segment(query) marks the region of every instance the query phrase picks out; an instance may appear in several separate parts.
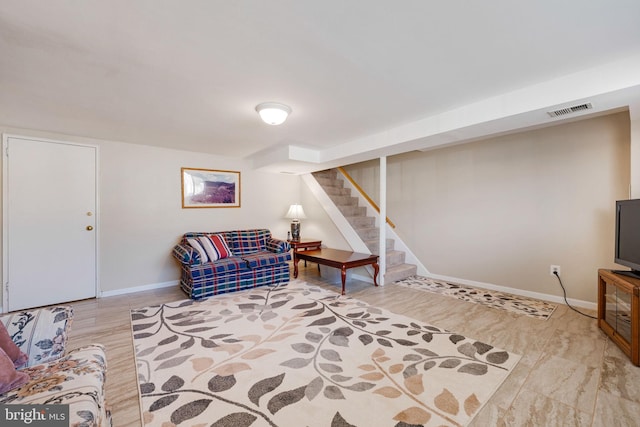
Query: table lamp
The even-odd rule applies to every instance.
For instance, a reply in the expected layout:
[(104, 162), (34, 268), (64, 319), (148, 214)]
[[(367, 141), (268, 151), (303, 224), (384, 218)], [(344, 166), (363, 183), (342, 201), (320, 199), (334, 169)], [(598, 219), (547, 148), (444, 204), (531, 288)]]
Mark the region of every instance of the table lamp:
[(300, 219), (306, 218), (303, 208), (300, 204), (292, 204), (289, 209), (285, 217), (285, 218), (292, 219), (291, 226), (291, 240), (300, 240)]

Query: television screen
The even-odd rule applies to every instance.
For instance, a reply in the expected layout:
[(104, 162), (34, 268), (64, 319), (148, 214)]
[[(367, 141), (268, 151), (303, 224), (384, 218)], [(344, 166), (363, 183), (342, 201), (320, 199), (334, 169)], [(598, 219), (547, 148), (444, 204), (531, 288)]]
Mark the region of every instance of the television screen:
[(616, 235), (615, 262), (635, 270), (640, 270), (640, 199), (630, 200), (616, 201)]

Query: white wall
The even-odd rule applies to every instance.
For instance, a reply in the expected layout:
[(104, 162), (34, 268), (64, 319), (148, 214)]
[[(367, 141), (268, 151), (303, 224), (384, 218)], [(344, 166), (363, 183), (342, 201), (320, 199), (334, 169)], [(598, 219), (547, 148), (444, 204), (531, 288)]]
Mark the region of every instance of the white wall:
[[(269, 228), (275, 237), (286, 238), (289, 222), (284, 216), (289, 205), (301, 199), (301, 179), (296, 176), (253, 171), (248, 163), (240, 159), (232, 159), (220, 156), (140, 145), (61, 135), (31, 130), (9, 128), (0, 126), (0, 132), (92, 144), (100, 146), (98, 231), (99, 235), (99, 280), (102, 292), (113, 293), (125, 289), (171, 282), (179, 278), (178, 265), (171, 256), (171, 249), (185, 231), (215, 231), (246, 228)], [(241, 208), (181, 209), (181, 167), (236, 170), (241, 172)], [(308, 222), (313, 225), (318, 215), (314, 214)], [(319, 221), (323, 221), (320, 213)]]
[[(561, 265), (563, 283), (572, 299), (596, 302), (596, 269), (613, 267), (614, 222), (614, 200), (627, 198), (630, 179), (630, 129), (628, 112), (615, 114), (426, 152), (412, 152), (388, 158), (388, 217), (397, 224), (396, 231), (432, 273), (552, 295), (562, 295), (556, 278), (549, 275), (549, 264)], [(345, 168), (370, 195), (377, 195), (377, 162), (366, 162)]]
[[(283, 218), (287, 207), (296, 200), (291, 196), (299, 191), (300, 184), (297, 177), (256, 172), (251, 170), (246, 163), (241, 160), (197, 153), (155, 148), (146, 146), (111, 142), (101, 145), (101, 235), (101, 283), (104, 291), (178, 279), (176, 263), (170, 254), (171, 249), (183, 233), (189, 231), (217, 231), (250, 228), (270, 228), (274, 236), (285, 238), (289, 222)], [(241, 208), (182, 209), (180, 167), (232, 170), (241, 171)]]

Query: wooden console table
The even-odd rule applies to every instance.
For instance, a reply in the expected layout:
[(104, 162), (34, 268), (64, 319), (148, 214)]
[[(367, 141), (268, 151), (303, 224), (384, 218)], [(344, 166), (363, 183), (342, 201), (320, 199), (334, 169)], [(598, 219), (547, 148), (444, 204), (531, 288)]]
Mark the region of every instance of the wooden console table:
[(378, 259), (378, 255), (367, 254), (341, 250), (324, 248), (324, 249), (300, 251), (294, 251), (293, 257), (294, 269), (294, 278), (298, 277), (298, 261), (302, 260), (314, 262), (320, 265), (324, 265), (341, 269), (342, 291), (342, 295), (345, 295), (346, 270), (350, 268), (372, 265), (374, 269), (374, 285), (378, 286), (377, 281), (377, 277), (379, 270)]
[(321, 249), (322, 241), (317, 239), (301, 239), (295, 240), (287, 240), (288, 242), (295, 252), (302, 250)]
[[(322, 241), (317, 239), (304, 239), (291, 239), (287, 240), (293, 250), (294, 254), (300, 250), (304, 250), (321, 249), (322, 245)], [(305, 267), (307, 266), (307, 262), (305, 259)], [(318, 263), (318, 269), (320, 268)]]
[(640, 279), (614, 273), (610, 270), (600, 269), (598, 273), (598, 326), (611, 338), (630, 359), (634, 365), (640, 366)]

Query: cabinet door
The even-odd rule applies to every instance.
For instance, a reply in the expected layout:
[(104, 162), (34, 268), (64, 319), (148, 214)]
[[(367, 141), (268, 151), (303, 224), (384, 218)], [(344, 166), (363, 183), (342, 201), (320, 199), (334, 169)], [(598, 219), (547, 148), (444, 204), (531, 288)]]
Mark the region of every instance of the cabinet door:
[(606, 320), (616, 332), (619, 335), (627, 342), (631, 342), (631, 294), (613, 285), (608, 283), (606, 290)]

